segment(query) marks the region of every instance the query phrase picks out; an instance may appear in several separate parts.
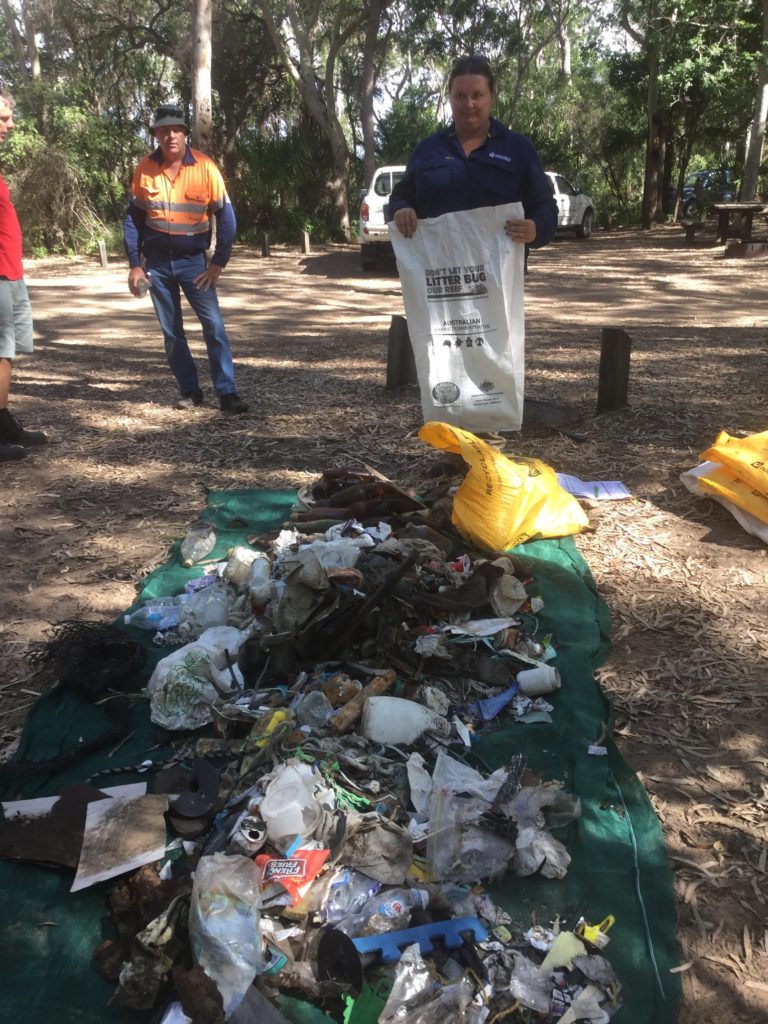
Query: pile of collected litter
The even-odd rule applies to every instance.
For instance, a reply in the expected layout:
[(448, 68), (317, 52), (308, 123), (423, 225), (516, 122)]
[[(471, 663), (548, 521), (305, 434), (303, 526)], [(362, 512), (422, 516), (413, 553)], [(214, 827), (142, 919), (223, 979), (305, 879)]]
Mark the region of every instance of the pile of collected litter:
[[(5, 803), (0, 856), (77, 867), (72, 892), (120, 877), (107, 899), (114, 932), (93, 950), (98, 972), (114, 984), (113, 1005), (151, 1012), (165, 1024), (328, 1019), (349, 1022), (607, 1022), (622, 1005), (622, 986), (606, 955), (613, 918), (594, 920), (587, 907), (514, 920), (492, 896), (493, 883), (534, 876), (563, 881), (569, 870), (568, 828), (583, 813), (579, 796), (532, 766), (511, 744), (494, 771), (477, 755), (478, 745), (512, 721), (522, 730), (552, 721), (569, 677), (558, 670), (558, 635), (540, 627), (546, 602), (517, 554), (481, 552), (454, 533), (445, 514), (446, 487), (416, 496), (374, 473), (333, 468), (305, 488), (281, 529), (249, 537), (219, 560), (211, 556), (219, 539), (214, 523), (203, 519), (190, 530), (176, 556), (188, 569), (184, 592), (147, 598), (124, 618), (127, 636), (159, 651), (146, 688), (152, 719), (167, 752), (138, 766), (151, 769), (150, 786), (102, 788), (108, 768), (44, 807)], [(66, 805), (80, 855), (42, 852), (34, 843)], [(56, 663), (64, 642), (60, 629), (37, 659)], [(310, 1004), (326, 1016), (308, 1017), (295, 1009)], [(597, 735), (589, 756), (606, 754)], [(124, 706), (125, 693), (106, 693)]]

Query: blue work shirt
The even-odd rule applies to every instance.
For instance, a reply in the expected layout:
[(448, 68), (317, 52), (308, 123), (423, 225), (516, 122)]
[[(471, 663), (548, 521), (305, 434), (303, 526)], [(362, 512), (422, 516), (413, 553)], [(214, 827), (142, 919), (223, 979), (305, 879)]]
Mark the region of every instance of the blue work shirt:
[(408, 162), (404, 176), (394, 188), (388, 206), (390, 220), (398, 209), (412, 207), (420, 219), (439, 216), (446, 213), (501, 205), (511, 202), (521, 202), (525, 218), (536, 224), (536, 240), (530, 245), (536, 249), (550, 242), (556, 233), (558, 211), (550, 180), (544, 172), (538, 153), (529, 139), (504, 127), (498, 120), (491, 118), (488, 136), (483, 144), (466, 155), (452, 125), (428, 137), (417, 145)]

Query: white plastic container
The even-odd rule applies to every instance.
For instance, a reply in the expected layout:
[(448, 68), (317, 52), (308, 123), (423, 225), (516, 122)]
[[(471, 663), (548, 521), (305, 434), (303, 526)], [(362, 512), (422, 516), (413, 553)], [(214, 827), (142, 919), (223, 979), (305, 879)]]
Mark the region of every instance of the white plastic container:
[(242, 586), (249, 582), (252, 564), (259, 555), (259, 552), (245, 546), (240, 545), (228, 550), (228, 559), (221, 576), (236, 586)]
[(313, 792), (313, 779), (314, 773), (311, 767), (297, 764), (285, 766), (269, 784), (260, 805), (259, 812), (267, 827), (267, 836), (272, 843), (278, 843), (281, 838), (300, 836), (309, 836), (315, 828), (322, 812)]
[(250, 566), (248, 584), (252, 600), (259, 604), (263, 604), (270, 600), (272, 595), (271, 574), (271, 562), (269, 556), (262, 552), (257, 552)]
[(561, 686), (561, 678), (558, 670), (550, 666), (542, 666), (519, 672), (516, 678), (519, 686), (519, 691), (523, 696), (534, 697), (556, 692)]
[(451, 722), (422, 705), (410, 700), (388, 696), (372, 696), (366, 702), (362, 714), (361, 731), (364, 736), (374, 742), (396, 745), (411, 745), (424, 733), (428, 732), (447, 738), (451, 731)]

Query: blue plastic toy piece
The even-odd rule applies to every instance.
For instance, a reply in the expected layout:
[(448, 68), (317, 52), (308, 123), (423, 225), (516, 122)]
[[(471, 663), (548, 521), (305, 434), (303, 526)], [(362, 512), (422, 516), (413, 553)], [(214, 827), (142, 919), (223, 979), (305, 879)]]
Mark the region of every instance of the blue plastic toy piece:
[(413, 927), (371, 936), (356, 938), (352, 940), (355, 947), (360, 954), (380, 953), (384, 961), (399, 961), (403, 947), (418, 943), (422, 955), (431, 952), (434, 947), (433, 939), (440, 939), (447, 948), (461, 947), (465, 938), (460, 934), (464, 931), (471, 931), (476, 942), (485, 941), (488, 937), (488, 932), (479, 919), (474, 916), (435, 922), (431, 924)]

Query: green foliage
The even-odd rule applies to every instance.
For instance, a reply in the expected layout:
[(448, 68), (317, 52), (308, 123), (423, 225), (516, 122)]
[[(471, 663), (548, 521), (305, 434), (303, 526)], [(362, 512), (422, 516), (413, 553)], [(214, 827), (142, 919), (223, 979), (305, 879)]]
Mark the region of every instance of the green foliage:
[[(455, 57), (471, 52), (487, 54), (497, 72), (496, 116), (533, 139), (547, 167), (558, 170), (593, 197), (599, 223), (633, 223), (640, 215), (648, 137), (647, 105), (651, 44), (659, 51), (655, 77), (666, 146), (665, 186), (672, 190), (687, 171), (704, 166), (739, 166), (742, 141), (751, 115), (761, 47), (761, 10), (752, 0), (658, 0), (651, 6), (638, 0), (595, 5), (589, 0), (543, 5), (531, 0), (503, 6), (486, 0), (407, 0), (384, 6), (375, 52), (377, 109), (376, 156), (381, 163), (404, 163), (417, 143), (443, 122), (447, 73)], [(0, 74), (17, 94), (18, 130), (6, 140), (0, 158), (14, 192), (28, 248), (84, 251), (102, 236), (119, 252), (119, 225), (132, 168), (148, 146), (148, 117), (156, 103), (173, 98), (190, 104), (191, 5), (158, 4), (155, 0), (55, 0), (29, 4), (40, 48), (42, 76), (33, 83), (26, 65), (18, 67), (10, 37), (0, 38)], [(262, 230), (292, 242), (301, 229), (320, 240), (332, 238), (339, 221), (328, 191), (333, 165), (327, 139), (309, 115), (269, 36), (259, 0), (229, 0), (217, 8), (214, 32), (215, 139), (237, 211), (241, 237), (259, 241)], [(348, 191), (353, 201), (362, 185), (363, 26), (336, 53), (336, 93), (322, 99), (340, 115), (351, 156)], [(312, 65), (320, 81), (331, 46), (334, 8), (320, 4)], [(636, 42), (620, 50), (619, 9), (636, 29)]]
[(404, 164), (417, 143), (436, 130), (439, 126), (432, 108), (422, 90), (414, 88), (407, 91), (404, 96), (393, 103), (391, 109), (379, 120), (377, 128), (377, 152), (383, 164)]
[(301, 125), (289, 130), (283, 135), (268, 135), (257, 132), (242, 133), (237, 150), (241, 165), (237, 188), (237, 212), (241, 238), (260, 240), (261, 232), (267, 230), (277, 241), (295, 241), (299, 231), (306, 230), (318, 241), (328, 241), (333, 237), (334, 221), (326, 180), (327, 173), (322, 162), (318, 162), (318, 151), (324, 155), (327, 168), (329, 157), (310, 124), (306, 121)]

